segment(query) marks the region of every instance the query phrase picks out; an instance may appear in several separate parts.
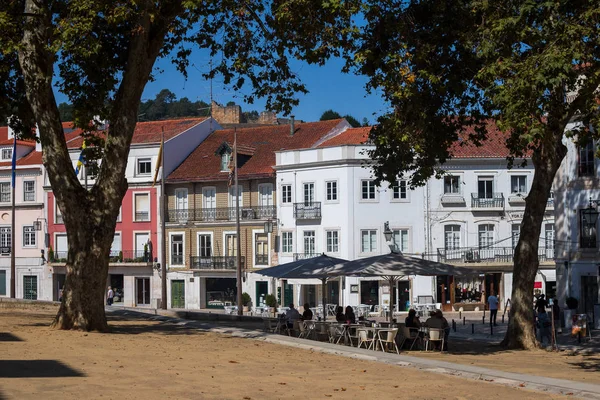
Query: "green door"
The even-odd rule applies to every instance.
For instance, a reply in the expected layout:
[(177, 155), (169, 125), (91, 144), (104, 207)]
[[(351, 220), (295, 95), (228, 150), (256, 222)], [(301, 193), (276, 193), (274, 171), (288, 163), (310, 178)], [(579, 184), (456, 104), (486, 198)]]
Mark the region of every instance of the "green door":
[(185, 295), (184, 280), (171, 280), (171, 308), (185, 308)]
[(293, 285), (289, 284), (286, 282), (284, 285), (284, 302), (282, 305), (281, 300), (281, 288), (279, 285), (277, 289), (278, 297), (279, 304), (280, 304), (285, 307), (289, 306), (290, 303), (293, 303)]
[(268, 293), (268, 282), (262, 282), (258, 281), (260, 282), (256, 282), (256, 295), (255, 300), (256, 306), (265, 306), (265, 298)]
[(23, 297), (24, 299), (33, 300), (37, 300), (37, 276), (24, 276), (23, 279), (23, 286), (24, 290)]
[(0, 295), (6, 295), (7, 292), (6, 287), (6, 271), (4, 270), (0, 270)]

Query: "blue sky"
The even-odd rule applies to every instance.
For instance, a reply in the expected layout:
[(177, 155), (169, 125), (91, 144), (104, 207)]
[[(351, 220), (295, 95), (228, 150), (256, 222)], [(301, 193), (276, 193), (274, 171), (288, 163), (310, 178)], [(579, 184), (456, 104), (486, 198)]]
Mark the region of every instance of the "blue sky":
[[(320, 67), (297, 62), (294, 66), (295, 71), (306, 85), (309, 93), (299, 97), (300, 102), (293, 112), (297, 120), (316, 121), (325, 110), (332, 109), (343, 115), (349, 114), (361, 121), (365, 116), (370, 123), (374, 123), (378, 115), (384, 114), (387, 109), (380, 95), (376, 93), (367, 96), (364, 86), (366, 81), (364, 77), (341, 73), (343, 61), (339, 59), (332, 59), (325, 66)], [(202, 73), (208, 70), (209, 58), (199, 55), (192, 55), (187, 81), (166, 59), (158, 60), (156, 66), (163, 70), (162, 74), (156, 76), (156, 81), (148, 83), (143, 95), (142, 100), (153, 99), (160, 90), (166, 88), (176, 94), (178, 98), (187, 96), (191, 101), (199, 100), (210, 101), (210, 83), (202, 78)], [(221, 77), (216, 77), (213, 81), (213, 99), (222, 104), (233, 101), (242, 106), (243, 111), (256, 110), (260, 112), (264, 110), (264, 101), (258, 99), (254, 104), (248, 105), (243, 103), (241, 95), (224, 86)]]

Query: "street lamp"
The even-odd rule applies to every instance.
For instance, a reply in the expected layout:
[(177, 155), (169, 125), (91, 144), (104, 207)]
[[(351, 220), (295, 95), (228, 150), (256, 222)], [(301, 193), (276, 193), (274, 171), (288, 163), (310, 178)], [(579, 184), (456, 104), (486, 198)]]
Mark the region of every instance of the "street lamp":
[(273, 231), (273, 223), (269, 218), (264, 224), (264, 233), (266, 233), (271, 234)]
[(598, 212), (593, 205), (592, 199), (590, 197), (588, 208), (581, 210), (582, 218), (582, 225), (585, 230), (586, 235), (584, 239), (585, 243), (581, 243), (586, 247), (593, 248), (596, 246), (596, 238), (595, 229), (598, 218)]
[(390, 251), (393, 253), (399, 253), (395, 239), (393, 231), (390, 229), (389, 225), (389, 221), (384, 222), (384, 232), (383, 232), (387, 243), (388, 242), (392, 241), (392, 244), (389, 244)]

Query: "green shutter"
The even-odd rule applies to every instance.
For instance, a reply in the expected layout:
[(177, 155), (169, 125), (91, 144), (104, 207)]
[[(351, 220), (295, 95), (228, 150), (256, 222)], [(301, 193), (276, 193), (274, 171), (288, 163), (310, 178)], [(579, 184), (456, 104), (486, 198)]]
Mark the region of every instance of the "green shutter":
[(6, 285), (6, 271), (4, 270), (0, 270), (0, 295), (1, 295), (5, 296), (7, 292)]

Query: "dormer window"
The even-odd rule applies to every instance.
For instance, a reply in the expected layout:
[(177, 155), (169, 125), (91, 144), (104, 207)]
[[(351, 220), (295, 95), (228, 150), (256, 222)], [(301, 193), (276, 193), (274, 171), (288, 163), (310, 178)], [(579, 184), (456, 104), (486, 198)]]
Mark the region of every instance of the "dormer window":
[(13, 149), (11, 148), (4, 148), (6, 149), (2, 149), (2, 160), (12, 160)]
[(228, 151), (224, 151), (221, 155), (221, 171), (229, 171), (229, 165), (231, 157), (231, 153)]

